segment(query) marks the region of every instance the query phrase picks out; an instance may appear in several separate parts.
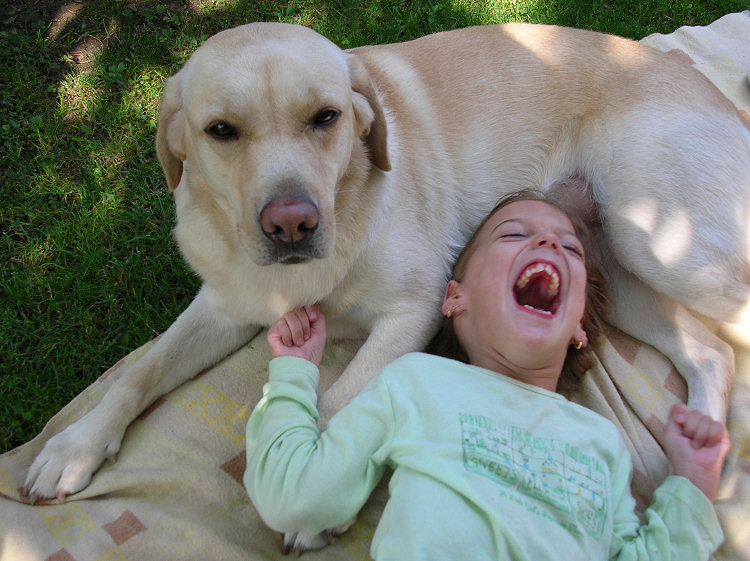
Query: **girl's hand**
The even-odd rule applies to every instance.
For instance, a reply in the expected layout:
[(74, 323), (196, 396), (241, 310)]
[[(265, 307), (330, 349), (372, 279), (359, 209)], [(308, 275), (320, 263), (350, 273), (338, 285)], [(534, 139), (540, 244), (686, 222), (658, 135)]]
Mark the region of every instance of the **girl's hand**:
[(319, 306), (317, 304), (296, 309), (286, 314), (271, 327), (268, 333), (267, 340), (274, 358), (282, 356), (293, 356), (305, 359), (319, 366), (321, 361), (326, 340), (326, 332), (325, 317), (320, 311)]
[(679, 404), (674, 407), (670, 413), (665, 442), (666, 452), (676, 474), (687, 478), (713, 502), (716, 496), (724, 460), (731, 444), (725, 425), (698, 411), (688, 409), (685, 405)]

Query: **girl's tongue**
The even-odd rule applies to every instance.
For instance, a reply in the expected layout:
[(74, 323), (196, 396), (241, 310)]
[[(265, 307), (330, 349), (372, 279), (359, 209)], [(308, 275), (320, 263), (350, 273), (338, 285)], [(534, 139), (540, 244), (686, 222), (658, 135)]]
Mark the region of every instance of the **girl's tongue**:
[(522, 306), (553, 315), (559, 307), (560, 276), (556, 268), (548, 263), (533, 263), (525, 268), (514, 285), (514, 293), (516, 301)]

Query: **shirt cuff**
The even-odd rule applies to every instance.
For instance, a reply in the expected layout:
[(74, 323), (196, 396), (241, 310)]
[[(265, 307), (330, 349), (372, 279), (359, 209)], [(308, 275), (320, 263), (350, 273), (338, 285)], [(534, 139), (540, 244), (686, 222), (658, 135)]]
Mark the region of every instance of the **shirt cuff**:
[(710, 548), (715, 551), (724, 539), (724, 535), (713, 504), (694, 484), (684, 477), (671, 474), (657, 489), (655, 494), (667, 495), (676, 503), (680, 504), (682, 509), (686, 509), (693, 513), (693, 517), (701, 527), (700, 532), (704, 537)]
[(285, 398), (290, 398), (302, 404), (317, 418), (318, 414), (316, 406), (319, 383), (319, 369), (315, 364), (304, 359), (290, 356), (284, 356), (272, 359), (269, 364), (269, 381), (265, 384), (263, 389), (264, 399)]
[(292, 356), (282, 356), (272, 359), (269, 363), (269, 379), (280, 379), (284, 380), (291, 376), (295, 378), (303, 377), (317, 380), (319, 377), (319, 368), (313, 363), (301, 358)]

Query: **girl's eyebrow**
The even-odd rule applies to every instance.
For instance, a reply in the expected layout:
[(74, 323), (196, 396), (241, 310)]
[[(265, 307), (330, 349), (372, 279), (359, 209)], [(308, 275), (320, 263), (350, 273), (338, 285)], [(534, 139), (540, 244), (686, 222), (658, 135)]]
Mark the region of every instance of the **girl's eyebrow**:
[(508, 223), (514, 222), (518, 222), (519, 224), (523, 224), (523, 220), (519, 218), (509, 218), (495, 225), (495, 226), (491, 231), (490, 233), (494, 233), (497, 229), (504, 225)]
[[(512, 217), (505, 220), (499, 223), (491, 230), (490, 235), (494, 234), (495, 231), (504, 225), (511, 223), (518, 223), (521, 225), (525, 225), (525, 221), (521, 218), (517, 218)], [(575, 230), (564, 229), (558, 232), (558, 235), (562, 235), (571, 236), (580, 241), (580, 240)]]

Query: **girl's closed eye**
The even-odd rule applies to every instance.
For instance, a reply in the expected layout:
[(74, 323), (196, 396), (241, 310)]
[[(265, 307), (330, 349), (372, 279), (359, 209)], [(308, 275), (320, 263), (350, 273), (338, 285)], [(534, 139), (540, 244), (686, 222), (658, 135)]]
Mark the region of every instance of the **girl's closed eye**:
[(564, 246), (566, 250), (580, 258), (583, 259), (584, 255), (583, 249), (579, 246), (575, 244), (565, 244)]

